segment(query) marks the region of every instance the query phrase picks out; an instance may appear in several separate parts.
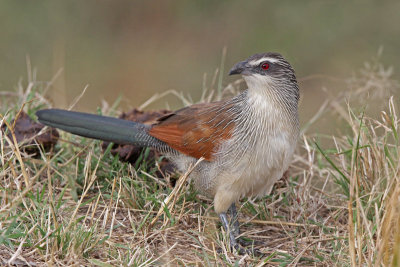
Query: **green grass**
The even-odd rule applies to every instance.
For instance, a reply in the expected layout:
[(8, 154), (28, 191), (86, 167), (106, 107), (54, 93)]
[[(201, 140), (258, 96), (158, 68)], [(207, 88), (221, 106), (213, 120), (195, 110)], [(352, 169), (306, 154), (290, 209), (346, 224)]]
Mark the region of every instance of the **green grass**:
[[(197, 194), (182, 174), (177, 174), (180, 179), (173, 188), (168, 179), (157, 177), (157, 162), (146, 161), (146, 154), (134, 166), (120, 161), (107, 150), (102, 151), (101, 142), (75, 136), (62, 132), (60, 140), (54, 150), (46, 152), (41, 149), (40, 155), (35, 157), (24, 152), (24, 144), (15, 145), (7, 135), (10, 131), (1, 134), (0, 143), (0, 264), (56, 265), (135, 266), (165, 265), (282, 266), (296, 265), (303, 266), (398, 266), (400, 254), (400, 210), (398, 113), (393, 99), (378, 90), (394, 89), (395, 85), (377, 69), (370, 69), (369, 76), (364, 69), (361, 80), (352, 79), (351, 88), (344, 94), (331, 98), (314, 123), (332, 113), (340, 119), (347, 134), (332, 133), (331, 137), (306, 132), (299, 141), (299, 147), (289, 171), (275, 186), (272, 194), (259, 200), (245, 199), (240, 203), (240, 219), (243, 238), (257, 241), (254, 246), (264, 252), (264, 256), (240, 255), (230, 250), (228, 238), (212, 208), (212, 201)], [(17, 95), (2, 95), (0, 111), (0, 124), (10, 123), (22, 108), (33, 118), (36, 110), (51, 106), (42, 95), (48, 85), (30, 80), (26, 87), (19, 83)], [(379, 115), (368, 115), (368, 104), (377, 101), (386, 103)], [(239, 81), (222, 90), (220, 94), (234, 93), (240, 85)], [(220, 96), (213, 96), (213, 89), (201, 96), (203, 102)], [(191, 101), (180, 93), (172, 92), (186, 103)], [(368, 99), (368, 89), (373, 91), (374, 99)], [(103, 114), (110, 114), (111, 110), (98, 110)], [(377, 88), (382, 84), (394, 88)]]

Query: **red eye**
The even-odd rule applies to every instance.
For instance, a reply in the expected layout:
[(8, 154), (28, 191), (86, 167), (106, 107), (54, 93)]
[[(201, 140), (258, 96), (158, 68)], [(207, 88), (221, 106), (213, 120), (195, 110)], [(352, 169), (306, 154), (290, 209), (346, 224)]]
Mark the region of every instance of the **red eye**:
[(269, 68), (269, 64), (267, 63), (263, 63), (261, 66), (262, 69), (264, 70), (268, 70)]

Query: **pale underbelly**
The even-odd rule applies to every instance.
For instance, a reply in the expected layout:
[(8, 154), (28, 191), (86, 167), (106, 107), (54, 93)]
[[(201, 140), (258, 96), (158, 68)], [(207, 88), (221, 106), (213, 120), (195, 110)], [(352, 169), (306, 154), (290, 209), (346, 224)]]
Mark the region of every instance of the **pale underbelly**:
[[(271, 138), (269, 140), (275, 143), (268, 143), (251, 150), (232, 160), (232, 154), (227, 154), (225, 160), (210, 162), (205, 161), (201, 162), (195, 170), (191, 173), (190, 178), (194, 183), (195, 187), (199, 192), (212, 198), (216, 195), (218, 191), (224, 191), (237, 200), (243, 197), (263, 196), (269, 194), (276, 181), (280, 179), (289, 166), (292, 157), (294, 144), (286, 139), (282, 139), (280, 135), (279, 140)], [(181, 155), (173, 158), (173, 159), (178, 168), (182, 172), (186, 172), (190, 166), (198, 160), (191, 157)]]

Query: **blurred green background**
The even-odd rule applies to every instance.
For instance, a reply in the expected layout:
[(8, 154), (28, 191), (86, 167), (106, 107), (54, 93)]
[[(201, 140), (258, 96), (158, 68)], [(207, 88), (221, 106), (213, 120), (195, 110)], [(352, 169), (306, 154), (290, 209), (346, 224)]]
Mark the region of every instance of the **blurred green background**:
[(395, 73), (400, 60), (400, 1), (286, 1), (179, 1), (106, 1), (100, 0), (38, 1), (4, 0), (0, 2), (0, 91), (14, 90), (19, 79), (27, 81), (27, 55), (36, 71), (38, 80), (49, 81), (59, 70), (64, 69), (48, 95), (57, 107), (66, 107), (89, 84), (89, 89), (74, 109), (93, 112), (100, 105), (102, 98), (112, 103), (119, 95), (123, 95), (122, 108), (126, 109), (139, 105), (157, 92), (174, 89), (192, 94), (195, 99), (200, 96), (204, 73), (208, 74), (208, 83), (220, 64), (223, 47), (228, 47), (223, 84), (231, 83), (236, 77), (228, 77), (226, 73), (233, 64), (257, 52), (276, 51), (282, 53), (293, 65), (301, 82), (303, 97), (302, 107), (303, 119), (308, 119), (318, 107), (324, 96), (321, 90), (330, 79), (303, 79), (310, 76), (321, 74), (338, 78), (347, 78), (361, 67), (364, 61), (376, 56), (379, 48), (383, 46), (382, 63), (395, 66)]

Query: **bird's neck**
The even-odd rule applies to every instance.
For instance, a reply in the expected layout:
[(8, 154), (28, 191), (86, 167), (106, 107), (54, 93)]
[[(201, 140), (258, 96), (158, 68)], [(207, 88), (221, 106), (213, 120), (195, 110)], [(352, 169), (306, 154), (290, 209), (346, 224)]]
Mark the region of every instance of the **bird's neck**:
[[(267, 77), (263, 77), (263, 78), (251, 76), (247, 76), (245, 79), (248, 89), (246, 95), (248, 103), (256, 108), (260, 108), (275, 109), (278, 114), (282, 112), (289, 116), (298, 116), (298, 101), (299, 99), (297, 83), (282, 83)], [(273, 110), (270, 112), (274, 113)]]
[[(239, 98), (241, 99), (241, 122), (248, 121), (251, 125), (263, 127), (263, 125), (268, 128), (267, 131), (279, 131), (284, 128), (296, 135), (298, 132), (299, 127), (298, 110), (298, 95), (295, 94), (298, 92), (297, 84), (281, 86), (276, 86), (277, 83), (270, 80), (250, 79), (245, 78), (248, 88), (248, 89), (243, 92)], [(296, 86), (295, 88), (285, 87), (287, 86)]]

